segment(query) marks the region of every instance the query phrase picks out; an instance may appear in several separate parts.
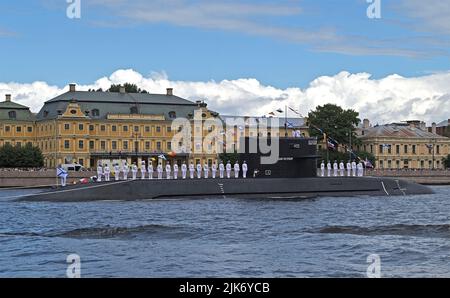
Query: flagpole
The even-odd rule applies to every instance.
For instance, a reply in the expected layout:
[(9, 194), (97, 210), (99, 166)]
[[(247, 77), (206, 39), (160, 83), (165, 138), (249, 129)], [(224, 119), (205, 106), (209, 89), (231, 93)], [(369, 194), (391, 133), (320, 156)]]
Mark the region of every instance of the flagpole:
[(288, 137), (287, 128), (287, 105), (285, 105), (285, 137)]

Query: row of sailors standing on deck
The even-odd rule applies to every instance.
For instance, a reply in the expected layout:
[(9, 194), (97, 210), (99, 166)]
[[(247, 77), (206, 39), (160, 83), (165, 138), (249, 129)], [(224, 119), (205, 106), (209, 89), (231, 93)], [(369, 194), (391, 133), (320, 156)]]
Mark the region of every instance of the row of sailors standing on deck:
[[(184, 161), (181, 167), (181, 175), (182, 179), (186, 179), (189, 170), (189, 178), (194, 180), (195, 176), (199, 179), (203, 178), (208, 179), (210, 170), (211, 170), (211, 178), (215, 179), (219, 171), (219, 178), (224, 178), (226, 173), (226, 178), (231, 178), (232, 170), (234, 170), (234, 178), (239, 178), (240, 171), (242, 168), (242, 177), (247, 178), (248, 167), (245, 161), (243, 163), (241, 167), (237, 161), (232, 168), (230, 161), (229, 160), (225, 166), (222, 161), (217, 167), (215, 161), (210, 168), (207, 162), (202, 166), (199, 162), (196, 166), (191, 162), (188, 167)], [(152, 162), (146, 169), (146, 164), (143, 160), (140, 170), (134, 162), (130, 168), (126, 162), (121, 168), (118, 163), (113, 166), (115, 182), (116, 181), (123, 180), (127, 180), (129, 175), (130, 169), (131, 171), (133, 180), (137, 179), (138, 170), (140, 173), (141, 179), (146, 179), (148, 174), (148, 179), (154, 179), (154, 170)], [(167, 179), (178, 179), (179, 175), (179, 166), (175, 163), (172, 168), (169, 162), (165, 165), (165, 170), (160, 162), (156, 168), (157, 175), (157, 179), (163, 179), (163, 175)], [(97, 168), (97, 182), (106, 181), (110, 181), (111, 173), (111, 169), (106, 163), (103, 167), (100, 163)]]
[[(329, 161), (326, 166), (327, 171), (327, 175), (328, 177), (335, 176), (333, 177), (341, 176), (341, 177), (345, 176), (345, 169), (347, 172), (347, 176), (349, 177), (351, 176), (356, 177), (356, 176), (360, 177), (364, 176), (364, 167), (362, 163), (363, 162), (356, 163), (356, 160), (350, 161), (349, 160), (345, 166), (343, 161), (342, 161), (338, 164), (336, 160), (335, 160), (333, 164), (333, 165)], [(325, 177), (325, 163), (326, 162), (322, 161), (321, 166), (321, 177)], [(330, 174), (333, 172), (333, 175)]]

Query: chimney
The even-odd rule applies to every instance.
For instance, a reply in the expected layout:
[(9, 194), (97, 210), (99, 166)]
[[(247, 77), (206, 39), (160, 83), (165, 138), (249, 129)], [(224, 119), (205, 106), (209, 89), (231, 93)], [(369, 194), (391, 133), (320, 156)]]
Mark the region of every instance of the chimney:
[(7, 102), (11, 102), (11, 94), (6, 94), (5, 97), (5, 101)]
[(436, 134), (436, 124), (434, 121), (432, 124), (432, 131), (430, 131), (434, 134)]
[(167, 88), (166, 91), (167, 91), (166, 94), (168, 96), (172, 96), (173, 94), (173, 88)]
[(126, 93), (125, 86), (120, 86), (119, 91), (121, 94), (125, 94)]
[(370, 125), (370, 121), (368, 119), (364, 119), (363, 122), (363, 129), (368, 129)]
[(75, 92), (76, 90), (76, 84), (69, 84), (69, 91), (71, 92)]

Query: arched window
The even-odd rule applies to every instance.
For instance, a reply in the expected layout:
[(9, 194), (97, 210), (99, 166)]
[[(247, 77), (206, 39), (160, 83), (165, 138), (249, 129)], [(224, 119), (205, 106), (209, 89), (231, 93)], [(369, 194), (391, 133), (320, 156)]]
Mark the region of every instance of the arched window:
[(169, 118), (173, 119), (176, 118), (176, 112), (174, 111), (170, 111), (169, 114)]
[(130, 114), (138, 114), (138, 108), (135, 106), (134, 106), (130, 108)]
[(16, 119), (16, 111), (9, 111), (8, 114), (9, 118), (12, 119)]
[(99, 110), (100, 109), (93, 109), (92, 112), (91, 111), (93, 117), (98, 117), (100, 113)]

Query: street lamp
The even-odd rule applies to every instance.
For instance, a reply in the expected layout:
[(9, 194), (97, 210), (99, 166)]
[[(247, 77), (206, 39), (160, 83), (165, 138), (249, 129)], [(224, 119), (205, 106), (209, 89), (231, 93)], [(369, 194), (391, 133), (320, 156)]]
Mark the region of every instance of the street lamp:
[(141, 136), (138, 132), (135, 132), (132, 134), (135, 139), (135, 145), (134, 143), (135, 151), (135, 156), (137, 160), (138, 157), (138, 138), (142, 137)]

